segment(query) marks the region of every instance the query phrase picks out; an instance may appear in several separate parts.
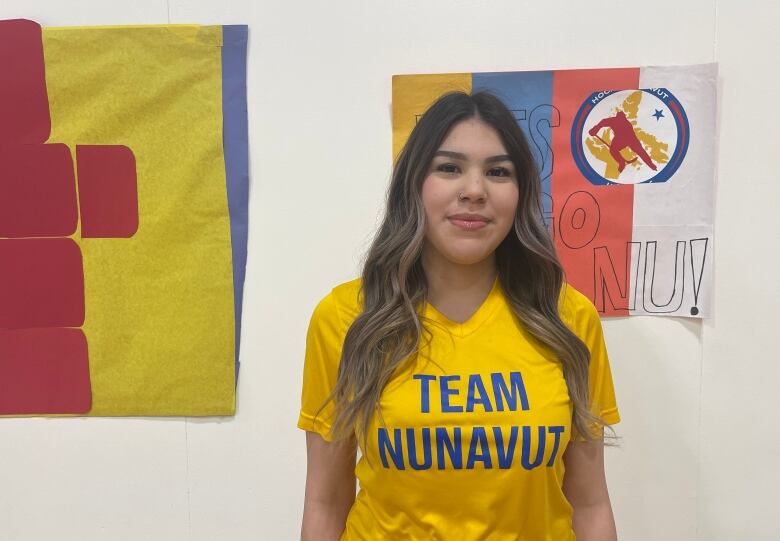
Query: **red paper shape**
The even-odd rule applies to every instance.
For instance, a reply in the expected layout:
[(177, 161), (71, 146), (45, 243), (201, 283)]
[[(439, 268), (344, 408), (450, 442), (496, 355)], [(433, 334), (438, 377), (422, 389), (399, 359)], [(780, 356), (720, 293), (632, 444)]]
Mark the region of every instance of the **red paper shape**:
[(82, 329), (56, 328), (42, 329), (0, 330), (0, 415), (64, 413), (83, 414), (91, 409), (91, 393), (87, 341)]
[(78, 246), (72, 239), (58, 238), (54, 239), (0, 239), (0, 328), (17, 329), (36, 327), (80, 327), (84, 322), (85, 314), (82, 257)]
[(78, 184), (81, 218), (81, 235), (85, 238), (126, 238), (134, 235), (138, 227), (138, 204), (136, 171), (134, 154), (128, 147), (120, 145), (76, 145), (76, 156)]
[(0, 145), (0, 237), (51, 237), (72, 235), (76, 229), (78, 218), (75, 178), (70, 150), (65, 144), (29, 145)]
[(7, 143), (44, 143), (50, 137), (51, 123), (45, 77), (44, 57), (41, 27), (33, 21), (18, 19), (0, 21), (0, 144)]

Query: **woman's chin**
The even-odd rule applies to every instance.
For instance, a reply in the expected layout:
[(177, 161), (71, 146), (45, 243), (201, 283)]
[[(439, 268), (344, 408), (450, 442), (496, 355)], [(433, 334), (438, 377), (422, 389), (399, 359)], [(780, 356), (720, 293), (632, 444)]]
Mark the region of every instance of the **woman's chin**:
[(486, 260), (491, 255), (492, 251), (487, 251), (481, 250), (479, 251), (454, 251), (446, 253), (444, 255), (446, 259), (455, 264), (462, 265), (473, 265), (478, 264)]

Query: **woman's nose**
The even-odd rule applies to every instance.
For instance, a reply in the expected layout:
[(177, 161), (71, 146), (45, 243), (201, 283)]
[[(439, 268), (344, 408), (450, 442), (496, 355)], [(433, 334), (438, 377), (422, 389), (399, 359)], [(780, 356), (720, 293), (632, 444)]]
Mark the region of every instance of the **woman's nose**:
[(471, 201), (478, 201), (486, 199), (485, 180), (481, 171), (474, 171), (464, 176), (465, 180), (465, 184), (461, 187), (460, 194), (461, 199), (467, 199)]

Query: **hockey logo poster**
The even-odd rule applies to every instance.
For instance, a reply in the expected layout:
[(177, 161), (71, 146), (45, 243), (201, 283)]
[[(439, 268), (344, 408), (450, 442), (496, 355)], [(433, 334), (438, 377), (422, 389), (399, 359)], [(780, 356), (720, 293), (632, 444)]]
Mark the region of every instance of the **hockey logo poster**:
[(683, 66), (476, 73), (399, 75), (393, 77), (393, 133), (394, 157), (398, 153), (420, 116), (437, 97), (450, 90), (491, 91), (504, 101), (527, 136), (540, 173), (545, 219), (570, 283), (589, 297), (603, 316), (644, 315), (710, 317), (713, 282), (715, 153), (716, 149), (716, 64)]

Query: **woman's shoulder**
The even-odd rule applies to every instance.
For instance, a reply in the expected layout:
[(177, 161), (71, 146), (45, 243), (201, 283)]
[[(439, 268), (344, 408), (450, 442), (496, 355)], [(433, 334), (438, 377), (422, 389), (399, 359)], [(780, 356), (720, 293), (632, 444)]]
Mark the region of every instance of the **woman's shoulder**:
[(599, 320), (599, 314), (595, 306), (588, 297), (568, 282), (565, 281), (561, 289), (559, 309), (561, 319), (572, 328), (576, 329), (586, 326), (595, 320)]
[(360, 312), (362, 308), (361, 285), (362, 279), (358, 277), (335, 285), (325, 296), (321, 298), (315, 310), (315, 314), (323, 319), (338, 320), (342, 326), (348, 327), (354, 319)]
[(334, 286), (331, 292), (335, 302), (344, 315), (355, 318), (362, 309), (362, 298), (361, 294), (362, 278), (358, 277)]

